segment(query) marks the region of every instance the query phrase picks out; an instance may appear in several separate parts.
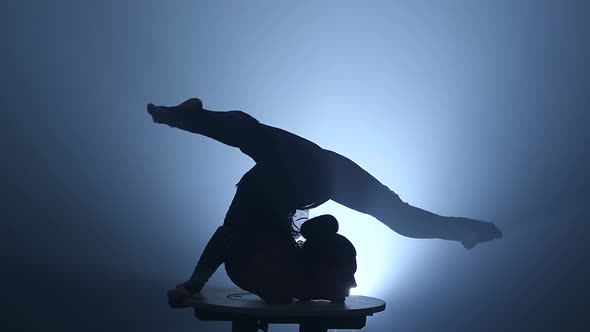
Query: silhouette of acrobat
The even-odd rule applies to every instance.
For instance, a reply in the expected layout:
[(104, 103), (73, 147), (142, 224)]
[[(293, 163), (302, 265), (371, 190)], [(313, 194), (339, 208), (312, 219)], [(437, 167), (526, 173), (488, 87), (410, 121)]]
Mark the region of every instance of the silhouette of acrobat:
[[(467, 218), (441, 216), (410, 205), (402, 201), (399, 196), (354, 162), (338, 153), (325, 149), (306, 139), (284, 130), (263, 124), (243, 111), (213, 111), (204, 109), (200, 99), (192, 98), (176, 106), (168, 107), (148, 104), (148, 112), (155, 122), (209, 137), (227, 145), (238, 148), (253, 159), (256, 165), (245, 174), (238, 184), (238, 189), (224, 221), (225, 228), (220, 227), (207, 246), (189, 282), (179, 285), (181, 289), (178, 294), (171, 294), (178, 298), (199, 290), (218, 266), (225, 261), (229, 277), (235, 281), (230, 271), (235, 264), (227, 264), (227, 257), (204, 257), (221, 250), (207, 250), (211, 247), (219, 247), (228, 242), (228, 229), (238, 229), (246, 231), (254, 227), (283, 230), (275, 234), (292, 234), (292, 223), (287, 222), (296, 210), (310, 209), (332, 200), (354, 210), (371, 215), (399, 234), (413, 238), (436, 238), (460, 242), (467, 249), (472, 249), (476, 244), (503, 237), (500, 230), (492, 223)], [(275, 238), (262, 235), (265, 241), (275, 241)], [(243, 244), (234, 248), (247, 248), (249, 244)], [(268, 296), (270, 303), (278, 298)], [(250, 218), (248, 223), (236, 221)], [(234, 236), (234, 242), (241, 241)], [(291, 282), (286, 279), (282, 285)], [(273, 250), (277, 255), (281, 250)]]

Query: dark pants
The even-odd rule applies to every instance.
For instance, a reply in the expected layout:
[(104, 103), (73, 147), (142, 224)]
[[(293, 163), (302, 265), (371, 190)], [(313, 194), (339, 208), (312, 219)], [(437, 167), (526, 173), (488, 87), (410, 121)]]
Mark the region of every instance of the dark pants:
[[(225, 233), (229, 233), (230, 240), (224, 248), (219, 248), (218, 254), (222, 254), (228, 276), (239, 287), (258, 295), (265, 301), (271, 303), (288, 303), (292, 298), (305, 299), (324, 299), (340, 301), (349, 295), (349, 290), (357, 285), (354, 276), (357, 268), (356, 251), (352, 243), (342, 235), (336, 233), (336, 229), (330, 232), (311, 232), (309, 224), (322, 224), (322, 216), (307, 220), (301, 228), (307, 227), (306, 241), (302, 247), (297, 246), (289, 234), (252, 227), (244, 230), (226, 225), (222, 226)], [(337, 226), (336, 219), (330, 216), (334, 220)]]
[[(266, 173), (285, 184), (271, 195), (289, 195), (297, 208), (314, 208), (330, 199), (354, 210), (373, 216), (399, 234), (414, 238), (438, 238), (459, 241), (470, 221), (454, 220), (450, 221), (440, 216), (404, 203), (399, 196), (350, 159), (332, 151), (326, 150), (306, 139), (281, 129), (262, 124), (251, 116), (241, 111), (212, 111), (203, 109), (184, 113), (171, 119), (168, 124), (175, 127), (212, 138), (225, 144), (238, 148), (253, 159), (257, 164), (255, 168), (261, 165)], [(231, 206), (228, 214), (233, 214)]]

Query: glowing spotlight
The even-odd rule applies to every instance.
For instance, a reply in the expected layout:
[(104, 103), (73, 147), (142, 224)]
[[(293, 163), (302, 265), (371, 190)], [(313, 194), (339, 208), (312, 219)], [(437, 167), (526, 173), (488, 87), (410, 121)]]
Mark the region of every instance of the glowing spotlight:
[(311, 217), (323, 214), (332, 214), (338, 219), (340, 228), (338, 233), (345, 236), (352, 242), (356, 249), (357, 253), (357, 271), (354, 276), (357, 282), (357, 287), (351, 289), (351, 294), (356, 295), (362, 295), (377, 296), (385, 292), (385, 288), (391, 284), (395, 278), (389, 274), (395, 262), (393, 246), (394, 234), (391, 230), (372, 217), (352, 210), (331, 201), (311, 211), (313, 215)]

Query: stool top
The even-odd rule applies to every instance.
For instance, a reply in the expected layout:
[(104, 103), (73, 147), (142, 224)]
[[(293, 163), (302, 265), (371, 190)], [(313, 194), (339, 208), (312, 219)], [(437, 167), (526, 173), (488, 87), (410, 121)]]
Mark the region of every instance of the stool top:
[(254, 294), (246, 292), (238, 288), (203, 288), (201, 292), (196, 294), (185, 302), (189, 306), (193, 307), (196, 311), (201, 310), (223, 314), (232, 314), (271, 318), (276, 317), (340, 317), (338, 318), (365, 316), (385, 310), (385, 302), (379, 299), (365, 296), (352, 295), (345, 298), (345, 303), (334, 303), (327, 301), (297, 301), (287, 304), (268, 304)]

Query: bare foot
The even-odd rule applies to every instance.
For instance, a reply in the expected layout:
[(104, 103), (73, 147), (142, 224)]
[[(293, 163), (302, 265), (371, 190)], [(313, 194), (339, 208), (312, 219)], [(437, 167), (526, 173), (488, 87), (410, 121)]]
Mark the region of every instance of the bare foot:
[(467, 249), (471, 249), (479, 243), (487, 242), (496, 239), (502, 238), (502, 233), (497, 226), (493, 223), (477, 221), (472, 230), (468, 231), (465, 235), (461, 241), (462, 245)]
[(168, 106), (157, 106), (151, 103), (147, 104), (147, 109), (148, 113), (152, 116), (153, 121), (156, 123), (172, 125), (174, 121), (183, 116), (192, 112), (202, 110), (203, 106), (201, 100), (197, 98), (191, 98), (176, 106), (166, 107)]

